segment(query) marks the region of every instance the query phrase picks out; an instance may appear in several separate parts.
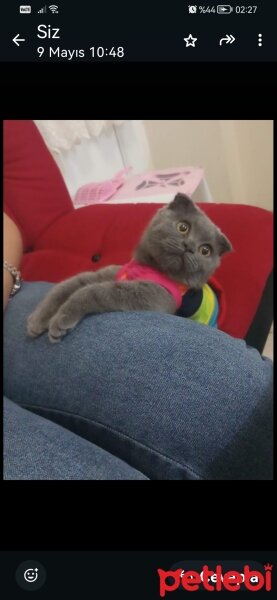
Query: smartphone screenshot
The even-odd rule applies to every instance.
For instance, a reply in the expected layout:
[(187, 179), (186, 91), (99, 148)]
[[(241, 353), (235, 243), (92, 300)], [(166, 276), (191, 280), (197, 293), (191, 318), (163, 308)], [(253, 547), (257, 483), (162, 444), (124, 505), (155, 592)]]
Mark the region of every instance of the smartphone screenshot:
[[(92, 2), (64, 0), (56, 3), (8, 1), (0, 9), (1, 139), (3, 174), (3, 435), (1, 501), (0, 596), (2, 600), (79, 598), (88, 599), (181, 600), (190, 594), (256, 594), (258, 599), (276, 597), (276, 551), (254, 548), (272, 548), (275, 519), (272, 490), (236, 489), (234, 481), (273, 481), (273, 341), (273, 190), (274, 122), (276, 110), (277, 4), (264, 0), (251, 3), (178, 0), (171, 2)], [(187, 481), (228, 481), (224, 488), (201, 491)], [(165, 481), (182, 481), (177, 489)]]
[[(214, 3), (209, 0), (162, 2), (104, 2), (64, 1), (49, 5), (37, 0), (24, 4), (11, 0), (2, 8), (0, 50), (3, 179), (4, 382), (3, 391), (3, 498), (7, 504), (15, 485), (26, 502), (32, 487), (41, 497), (53, 482), (72, 481), (80, 500), (85, 494), (81, 481), (96, 482), (93, 494), (101, 510), (105, 481), (126, 481), (124, 492), (116, 482), (109, 497), (152, 497), (149, 481), (273, 481), (273, 136), (276, 104), (277, 4), (260, 0), (253, 3)], [(44, 567), (49, 587), (53, 573), (45, 558), (29, 553), (14, 558), (10, 573), (12, 583), (17, 566), (30, 562), (18, 577), (27, 590), (26, 569), (35, 577), (36, 560)], [(59, 493), (68, 495), (68, 487), (59, 482)]]

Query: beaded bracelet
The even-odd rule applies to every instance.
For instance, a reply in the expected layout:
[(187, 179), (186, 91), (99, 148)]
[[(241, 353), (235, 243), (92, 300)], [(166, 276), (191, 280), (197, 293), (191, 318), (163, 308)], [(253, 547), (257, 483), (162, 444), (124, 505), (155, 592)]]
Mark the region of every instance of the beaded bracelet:
[(10, 294), (10, 297), (14, 296), (19, 290), (21, 288), (22, 280), (21, 274), (19, 270), (17, 270), (14, 266), (10, 265), (7, 261), (3, 261), (3, 268), (9, 272), (12, 275), (14, 283), (13, 287)]

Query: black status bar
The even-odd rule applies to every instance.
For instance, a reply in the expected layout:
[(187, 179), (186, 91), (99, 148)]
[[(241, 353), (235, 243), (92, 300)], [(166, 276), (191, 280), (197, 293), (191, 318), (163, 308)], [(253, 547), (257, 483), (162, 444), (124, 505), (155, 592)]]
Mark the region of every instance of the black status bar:
[(153, 61), (158, 62), (231, 61), (275, 61), (277, 57), (277, 39), (275, 31), (275, 25), (277, 18), (277, 3), (259, 2), (244, 5), (237, 3), (225, 4), (209, 3), (205, 0), (195, 4), (191, 1), (183, 1), (177, 0), (173, 3), (141, 2), (134, 4), (121, 2), (98, 5), (81, 0), (45, 5), (36, 0), (30, 3), (10, 2), (5, 5), (5, 18), (1, 18), (1, 43), (0, 60), (10, 62), (100, 62)]

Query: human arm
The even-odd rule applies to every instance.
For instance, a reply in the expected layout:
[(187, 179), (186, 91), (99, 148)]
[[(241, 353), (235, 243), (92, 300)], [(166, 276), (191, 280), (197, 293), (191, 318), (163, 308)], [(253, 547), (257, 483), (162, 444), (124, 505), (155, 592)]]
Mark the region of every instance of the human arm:
[[(18, 269), (19, 269), (23, 251), (23, 244), (21, 234), (17, 226), (14, 222), (8, 215), (4, 213), (4, 250), (3, 255), (5, 260), (10, 264)], [(3, 303), (3, 308), (5, 309), (14, 283), (12, 275), (5, 268), (3, 271), (3, 290), (4, 294)]]

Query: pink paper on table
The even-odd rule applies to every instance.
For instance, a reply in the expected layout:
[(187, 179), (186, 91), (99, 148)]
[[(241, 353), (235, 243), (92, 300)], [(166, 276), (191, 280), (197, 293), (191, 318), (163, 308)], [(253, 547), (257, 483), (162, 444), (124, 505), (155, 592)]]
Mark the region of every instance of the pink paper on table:
[(204, 173), (204, 169), (200, 167), (181, 167), (174, 168), (148, 171), (131, 177), (127, 179), (120, 189), (116, 191), (109, 203), (114, 203), (122, 201), (157, 201), (163, 202), (170, 201), (178, 192), (186, 194), (190, 196), (194, 193), (203, 178)]
[(78, 208), (96, 203), (106, 202), (110, 197), (114, 196), (115, 192), (123, 185), (130, 168), (125, 168), (114, 175), (111, 179), (100, 182), (92, 182), (84, 185), (80, 187), (77, 191), (73, 200), (74, 207)]

